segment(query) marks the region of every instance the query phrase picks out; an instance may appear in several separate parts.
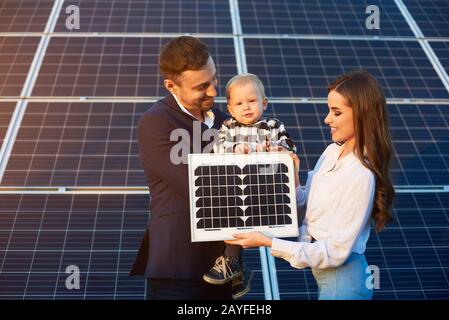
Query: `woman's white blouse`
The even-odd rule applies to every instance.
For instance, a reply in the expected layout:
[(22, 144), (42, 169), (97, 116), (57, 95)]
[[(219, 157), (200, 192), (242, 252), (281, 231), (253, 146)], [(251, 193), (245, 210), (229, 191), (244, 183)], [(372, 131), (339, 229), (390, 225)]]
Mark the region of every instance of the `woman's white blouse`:
[[(309, 172), (305, 192), (299, 186), (296, 191), (298, 206), (301, 207), (307, 204), (306, 213), (303, 223), (299, 231), (299, 242), (289, 241), (273, 238), (271, 251), (272, 255), (286, 259), (293, 267), (301, 269), (308, 267), (320, 269), (341, 266), (352, 252), (363, 254), (370, 234), (370, 219), (375, 189), (375, 179), (373, 173), (361, 164), (356, 155), (352, 153), (338, 160), (342, 148), (336, 144), (330, 144), (322, 154), (313, 171)], [(311, 243), (312, 237), (317, 241)]]

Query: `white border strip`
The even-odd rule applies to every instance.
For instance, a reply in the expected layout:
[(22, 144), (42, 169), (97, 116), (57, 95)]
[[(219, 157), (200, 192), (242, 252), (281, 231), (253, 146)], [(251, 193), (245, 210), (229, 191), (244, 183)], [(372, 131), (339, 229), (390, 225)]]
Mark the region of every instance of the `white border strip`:
[[(232, 38), (237, 34), (217, 33), (168, 33), (146, 32), (89, 32), (54, 32), (50, 33), (40, 32), (0, 32), (0, 37), (41, 37), (45, 36), (54, 37), (65, 37), (69, 38), (78, 37), (88, 38), (92, 37), (119, 38), (123, 37), (130, 38), (171, 38), (186, 35), (194, 36), (200, 38)], [(378, 41), (416, 41), (416, 37), (406, 36), (367, 36), (331, 35), (309, 34), (247, 34), (239, 33), (243, 38), (264, 39), (274, 39), (325, 40), (355, 40)], [(449, 38), (445, 37), (429, 37), (425, 39), (431, 41), (449, 42)]]
[[(25, 98), (17, 97), (0, 97), (0, 102), (18, 102), (24, 100), (30, 103), (35, 102), (46, 102), (50, 103), (54, 102), (81, 103), (92, 103), (99, 102), (103, 103), (107, 102), (114, 103), (120, 103), (125, 102), (130, 103), (155, 102), (165, 97), (161, 96), (85, 96), (30, 96)], [(428, 104), (449, 105), (449, 99), (426, 99), (404, 98), (387, 98), (387, 104)], [(327, 103), (327, 97), (268, 97), (270, 103)], [(214, 99), (219, 103), (226, 103), (226, 98), (221, 96)], [(237, 69), (243, 69), (244, 65), (239, 57), (235, 57), (239, 60), (238, 62)]]
[[(123, 97), (115, 96), (81, 97), (75, 96), (34, 96), (25, 98), (15, 97), (0, 97), (0, 102), (18, 102), (23, 100), (32, 103), (40, 102), (49, 103), (61, 102), (68, 103), (152, 103), (164, 98), (165, 97), (147, 96), (138, 97), (136, 96), (121, 96)], [(270, 103), (282, 104), (293, 103), (297, 104), (300, 103), (306, 104), (327, 103), (327, 98), (323, 97), (318, 98), (312, 97), (303, 97), (305, 98), (297, 97), (278, 97), (272, 98), (268, 97)], [(387, 104), (414, 104), (437, 105), (449, 105), (449, 99), (429, 99), (391, 98), (387, 100)], [(226, 103), (226, 97), (218, 97), (214, 99), (218, 103)]]

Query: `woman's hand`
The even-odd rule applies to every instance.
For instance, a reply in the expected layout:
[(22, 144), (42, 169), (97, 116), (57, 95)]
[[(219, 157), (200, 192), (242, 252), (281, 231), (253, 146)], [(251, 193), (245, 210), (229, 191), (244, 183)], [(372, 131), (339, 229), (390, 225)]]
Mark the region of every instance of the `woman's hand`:
[(260, 232), (247, 232), (249, 233), (245, 233), (233, 234), (235, 240), (230, 240), (224, 241), (228, 244), (235, 245), (239, 245), (245, 248), (259, 247), (262, 246), (271, 247), (272, 242), (271, 238), (264, 235)]

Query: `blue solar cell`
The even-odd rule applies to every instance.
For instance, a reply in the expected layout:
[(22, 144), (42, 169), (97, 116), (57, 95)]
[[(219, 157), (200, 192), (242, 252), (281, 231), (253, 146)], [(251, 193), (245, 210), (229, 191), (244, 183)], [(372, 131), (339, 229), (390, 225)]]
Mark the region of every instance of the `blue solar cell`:
[(175, 0), (135, 0), (131, 1), (125, 0), (76, 0), (69, 3), (77, 6), (80, 11), (80, 29), (67, 30), (66, 21), (70, 14), (65, 12), (66, 6), (62, 8), (55, 31), (60, 32), (126, 32), (181, 33), (232, 33), (232, 24), (228, 0), (218, 0), (209, 2), (198, 0), (189, 1)]
[(357, 68), (365, 69), (378, 79), (387, 97), (402, 98), (448, 98), (449, 94), (417, 41), (386, 41), (310, 40), (284, 39), (245, 39), (245, 46), (249, 72), (259, 75), (266, 86), (268, 96), (275, 97), (325, 97), (327, 93), (327, 85), (341, 74)]
[[(413, 36), (413, 33), (393, 0), (382, 1), (378, 0), (372, 1), (349, 0), (341, 1), (331, 0), (318, 2), (313, 0), (300, 1), (290, 0), (275, 1), (271, 0), (253, 0), (249, 1), (238, 1), (243, 33), (254, 34), (290, 34), (323, 35), (337, 35), (354, 36), (358, 35), (375, 36)], [(366, 8), (371, 5), (376, 5), (379, 10), (380, 22), (379, 29), (366, 27), (366, 21), (373, 11), (366, 12)]]
[(449, 37), (449, 20), (448, 16), (449, 8), (449, 3), (445, 0), (404, 0), (404, 3), (421, 30), (425, 37)]

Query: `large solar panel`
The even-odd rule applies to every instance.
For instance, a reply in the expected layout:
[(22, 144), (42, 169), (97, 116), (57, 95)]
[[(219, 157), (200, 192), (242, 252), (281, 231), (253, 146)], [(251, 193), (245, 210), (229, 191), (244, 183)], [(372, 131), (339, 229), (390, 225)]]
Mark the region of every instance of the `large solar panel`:
[(418, 25), (425, 37), (449, 37), (449, 18), (447, 13), (449, 12), (449, 2), (446, 0), (403, 0), (407, 8)]
[[(0, 195), (1, 224), (0, 259), (0, 298), (62, 298), (141, 297), (146, 293), (141, 280), (129, 277), (128, 273), (134, 260), (137, 248), (148, 218), (148, 196), (137, 195)], [(70, 275), (65, 273), (66, 266), (76, 265), (80, 272), (80, 290), (68, 290), (65, 285), (66, 278)]]
[[(445, 105), (398, 105), (392, 104), (388, 106), (390, 125), (390, 129), (395, 150), (392, 165), (391, 174), (395, 185), (449, 185), (449, 179), (449, 123), (449, 108)], [(331, 143), (329, 127), (323, 123), (329, 108), (324, 104), (274, 104), (268, 107), (266, 115), (280, 119), (286, 127), (298, 149), (298, 154), (301, 160), (300, 166), (300, 177), (304, 184), (307, 177), (307, 171), (312, 170), (325, 147)]]
[(364, 68), (376, 77), (382, 86), (387, 97), (404, 98), (448, 98), (449, 95), (418, 42), (412, 41), (315, 40), (279, 39), (245, 39), (245, 46), (248, 65), (248, 71), (259, 75), (266, 86), (268, 96), (275, 97), (322, 97), (327, 95), (327, 85), (341, 74), (356, 68)]
[(0, 102), (0, 150), (2, 145), (5, 138), (6, 133), (8, 129), (12, 115), (15, 109), (16, 103), (12, 103)]
[(23, 37), (0, 37), (0, 96), (4, 97), (7, 96), (20, 96), (23, 86), (29, 70), (39, 42), (39, 38)]
[[(119, 99), (164, 96), (166, 92), (156, 66), (159, 49), (175, 34), (194, 33), (203, 38), (210, 48), (217, 67), (221, 97), (227, 80), (247, 65), (249, 71), (261, 76), (270, 98), (312, 97), (322, 99), (326, 97), (328, 83), (343, 72), (360, 67), (367, 69), (379, 80), (389, 99), (424, 99), (425, 104), (390, 104), (389, 108), (392, 138), (396, 151), (393, 161), (392, 177), (396, 186), (406, 186), (414, 193), (398, 194), (394, 210), (399, 218), (383, 234), (371, 236), (366, 254), (369, 263), (381, 267), (381, 289), (374, 292), (374, 299), (437, 299), (449, 297), (449, 244), (448, 193), (421, 193), (423, 188), (439, 187), (447, 192), (449, 165), (449, 107), (432, 99), (449, 99), (449, 94), (393, 0), (356, 1), (228, 0), (206, 1), (76, 0), (64, 2), (56, 22), (56, 32), (71, 32), (73, 37), (46, 35), (50, 40), (41, 68), (37, 65), (37, 81), (32, 98), (41, 97), (42, 102), (26, 101), (27, 108), (5, 172), (1, 187), (66, 186), (147, 186), (138, 161), (135, 125), (139, 117), (152, 103), (121, 103)], [(0, 298), (31, 299), (144, 299), (146, 286), (144, 279), (127, 277), (148, 218), (148, 195), (12, 195), (0, 194)], [(331, 142), (328, 128), (322, 123), (328, 108), (325, 104), (272, 104), (265, 114), (282, 120), (296, 144), (301, 161), (301, 182), (305, 184), (307, 171), (312, 169), (322, 151)], [(0, 36), (0, 97), (17, 99), (21, 92), (41, 38), (30, 34)], [(446, 72), (449, 68), (447, 56), (449, 28), (447, 0), (402, 0), (425, 37), (445, 37), (428, 41)], [(0, 4), (0, 32), (43, 32), (55, 1), (2, 0)], [(317, 288), (310, 271), (297, 271), (280, 259), (276, 259), (281, 299), (315, 299)], [(245, 262), (255, 273), (251, 291), (245, 299), (264, 299), (264, 287), (258, 249), (245, 250)], [(50, 102), (58, 96), (109, 96), (117, 98), (117, 102), (101, 103)], [(81, 273), (81, 290), (68, 291), (65, 286), (65, 267), (70, 264), (79, 265)], [(0, 144), (4, 138), (17, 102), (0, 102)], [(380, 30), (368, 30), (365, 25), (367, 5), (377, 5), (380, 10)], [(77, 5), (80, 9), (80, 29), (68, 31), (65, 25), (68, 5)], [(240, 38), (235, 34), (240, 23), (243, 31), (244, 48), (234, 48)], [(239, 5), (240, 18), (230, 12), (232, 3)], [(353, 35), (367, 40), (342, 40)], [(122, 35), (101, 35), (102, 32), (118, 32)], [(241, 61), (234, 55), (241, 50)], [(93, 32), (89, 37), (79, 32)], [(303, 40), (288, 39), (289, 35)], [(138, 37), (132, 33), (147, 33)], [(395, 40), (383, 37), (402, 37)]]
[[(367, 245), (366, 257), (369, 265), (379, 266), (380, 274), (380, 289), (374, 290), (374, 299), (447, 299), (449, 295), (449, 215), (449, 193), (419, 193), (413, 194), (403, 193), (397, 195), (394, 212), (396, 221), (388, 226), (386, 230), (378, 235), (372, 234)], [(295, 270), (285, 261), (277, 259), (276, 262), (281, 299), (317, 299), (317, 287), (310, 270)]]
[(201, 0), (188, 1), (176, 0), (131, 0), (76, 0), (69, 3), (78, 6), (80, 11), (80, 28), (71, 30), (66, 29), (66, 20), (69, 16), (63, 7), (55, 31), (60, 32), (140, 32), (167, 33), (232, 33), (232, 25), (228, 0), (205, 1)]
[[(251, 0), (249, 1), (239, 1), (239, 7), (243, 32), (250, 34), (283, 34), (318, 35), (334, 35), (355, 36), (359, 35), (372, 36), (413, 36), (412, 32), (393, 0), (378, 0), (372, 1), (348, 0), (342, 1), (334, 0), (322, 1), (308, 0), (304, 1), (288, 0)], [(375, 5), (379, 8), (380, 24), (378, 29), (368, 29), (365, 22), (370, 15), (364, 12), (369, 5)]]
[(190, 210), (191, 220), (191, 235), (192, 241), (208, 241), (233, 239), (232, 234), (241, 231), (261, 231), (272, 236), (284, 237), (298, 235), (298, 228), (296, 206), (296, 197), (293, 170), (293, 162), (288, 154), (278, 153), (255, 153), (247, 155), (221, 154), (190, 154), (188, 159), (189, 169)]
[(54, 3), (52, 0), (2, 0), (0, 3), (0, 32), (43, 32), (45, 28), (49, 16)]
[(137, 140), (137, 123), (140, 117), (152, 104), (145, 103), (29, 103), (12, 152), (2, 183), (3, 185), (30, 186), (146, 186), (145, 176), (139, 162)]
[[(10, 298), (21, 299), (81, 299), (85, 298), (92, 299), (143, 299), (145, 295), (145, 279), (127, 276), (135, 259), (140, 241), (148, 221), (148, 203), (149, 199), (147, 195), (0, 195), (0, 299)], [(250, 297), (262, 299), (263, 287), (260, 272), (260, 263), (257, 249), (245, 251), (245, 260), (249, 267), (255, 271), (253, 282), (254, 290)], [(80, 272), (80, 289), (67, 290), (66, 280), (69, 275), (66, 271), (67, 266), (77, 266)]]
[[(158, 71), (158, 55), (161, 48), (170, 38), (86, 38), (76, 37), (64, 38), (51, 38), (44, 61), (32, 94), (34, 96), (164, 96), (167, 92), (163, 86), (162, 79)], [(209, 47), (215, 62), (222, 89), (230, 77), (237, 73), (233, 43), (232, 39), (203, 39)]]

